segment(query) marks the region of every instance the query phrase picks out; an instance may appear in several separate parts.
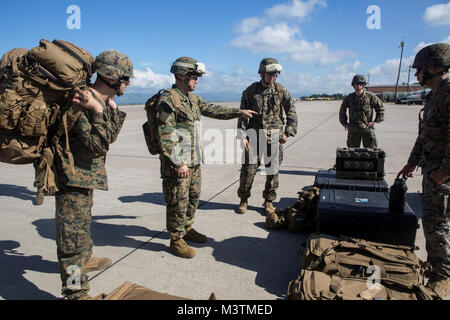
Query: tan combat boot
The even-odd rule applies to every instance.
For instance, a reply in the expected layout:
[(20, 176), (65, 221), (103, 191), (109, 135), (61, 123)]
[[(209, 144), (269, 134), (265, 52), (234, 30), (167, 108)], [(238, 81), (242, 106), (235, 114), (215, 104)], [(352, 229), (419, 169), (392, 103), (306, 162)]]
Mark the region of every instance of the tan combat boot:
[(246, 214), (247, 212), (248, 207), (248, 203), (246, 199), (241, 199), (238, 209), (238, 213), (241, 214)]
[(111, 266), (112, 262), (113, 261), (109, 258), (102, 258), (93, 257), (89, 258), (81, 269), (82, 272), (87, 273), (100, 270), (105, 269), (110, 266)]
[(191, 241), (197, 243), (204, 243), (207, 241), (207, 237), (204, 235), (198, 232), (191, 227), (186, 228), (186, 230), (187, 232), (183, 238), (184, 240)]
[(450, 293), (450, 279), (448, 278), (439, 278), (433, 277), (431, 278), (430, 278), (426, 286), (426, 287), (436, 293), (441, 299), (445, 299)]
[(34, 204), (37, 205), (42, 205), (44, 201), (44, 195), (43, 188), (38, 188), (37, 193), (36, 195)]
[(266, 215), (269, 213), (271, 214), (275, 214), (275, 210), (271, 201), (267, 201), (267, 199), (264, 203), (264, 204)]
[(194, 249), (193, 249), (187, 245), (185, 241), (181, 238), (182, 239), (175, 239), (177, 240), (172, 239), (170, 243), (170, 248), (172, 252), (178, 256), (189, 259), (195, 257), (196, 254)]

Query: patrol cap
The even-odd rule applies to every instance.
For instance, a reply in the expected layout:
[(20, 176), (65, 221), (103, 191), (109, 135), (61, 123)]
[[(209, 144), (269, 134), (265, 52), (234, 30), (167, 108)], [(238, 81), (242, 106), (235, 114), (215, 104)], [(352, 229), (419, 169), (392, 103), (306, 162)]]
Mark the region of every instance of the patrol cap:
[(172, 63), (171, 69), (170, 72), (177, 75), (184, 75), (189, 73), (193, 73), (200, 77), (204, 74), (206, 73), (206, 67), (204, 63), (199, 62), (196, 60), (192, 58), (188, 57), (180, 57)]
[(102, 52), (96, 57), (95, 62), (95, 68), (97, 73), (109, 79), (118, 80), (123, 77), (134, 78), (133, 69), (133, 64), (131, 60), (124, 54), (116, 50), (110, 49)]

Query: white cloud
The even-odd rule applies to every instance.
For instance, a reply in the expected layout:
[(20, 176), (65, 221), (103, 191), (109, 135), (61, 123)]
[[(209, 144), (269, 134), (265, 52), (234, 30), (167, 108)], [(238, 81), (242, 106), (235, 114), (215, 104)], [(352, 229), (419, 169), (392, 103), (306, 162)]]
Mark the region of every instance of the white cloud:
[(261, 26), (262, 22), (260, 18), (256, 17), (250, 17), (252, 18), (247, 18), (241, 21), (235, 29), (236, 33), (250, 33), (254, 31)]
[(292, 53), (292, 59), (299, 62), (304, 63), (315, 62), (317, 66), (321, 67), (327, 65), (331, 63), (335, 63), (341, 60), (350, 55), (354, 55), (348, 51), (340, 51), (334, 52), (330, 50), (326, 44), (319, 42), (309, 42), (305, 40), (299, 40), (297, 44), (295, 52)]
[(159, 74), (154, 73), (150, 68), (145, 68), (145, 70), (134, 70), (134, 74), (135, 78), (132, 79), (131, 87), (140, 88), (149, 88), (158, 90), (162, 88), (166, 88), (170, 87), (174, 80), (173, 76), (169, 75)]
[[(434, 44), (432, 43), (426, 43), (423, 41), (422, 41), (415, 47), (414, 52), (416, 54), (422, 49), (427, 46)], [(449, 36), (441, 41), (441, 43), (445, 43), (450, 44), (450, 34)]]
[(281, 23), (274, 26), (266, 26), (254, 33), (242, 35), (232, 40), (232, 45), (245, 48), (255, 52), (263, 52), (288, 53), (295, 52), (297, 47), (299, 46), (299, 42), (295, 36), (300, 34), (300, 30), (297, 28), (292, 28), (283, 23)]
[[(384, 64), (376, 66), (368, 71), (368, 73), (371, 77), (371, 84), (395, 84), (397, 79), (400, 60), (399, 58), (397, 59), (391, 59), (387, 60)], [(401, 70), (399, 83), (407, 82), (409, 70), (409, 66), (413, 64), (415, 55), (404, 58), (402, 61), (402, 66)], [(410, 75), (410, 83), (416, 82), (416, 78), (414, 77), (415, 71), (413, 68)]]
[(301, 21), (308, 17), (312, 11), (313, 11), (318, 7), (326, 7), (327, 5), (326, 1), (322, 0), (309, 0), (305, 2), (298, 0), (293, 0), (292, 3), (275, 5), (274, 7), (270, 8), (265, 11), (268, 17), (273, 18), (281, 17), (282, 18), (295, 18)]
[(428, 23), (434, 26), (437, 26), (450, 25), (450, 2), (446, 3), (448, 4), (438, 4), (427, 8), (423, 16), (423, 19)]
[(444, 43), (450, 44), (450, 34), (448, 37), (441, 41)]
[(337, 73), (341, 73), (356, 72), (357, 68), (358, 70), (362, 64), (359, 60), (357, 60), (353, 63), (347, 63), (340, 66), (335, 67), (333, 70)]
[(231, 41), (232, 46), (243, 48), (255, 52), (260, 52), (280, 54), (288, 54), (294, 60), (303, 63), (314, 63), (318, 66), (322, 66), (340, 61), (353, 53), (346, 51), (333, 51), (328, 48), (327, 44), (319, 41), (309, 41), (304, 38), (297, 22), (306, 20), (316, 9), (327, 6), (326, 0), (309, 0), (305, 1), (297, 0), (293, 0), (287, 3), (279, 4), (265, 10), (265, 14), (261, 17), (253, 17), (242, 20), (235, 30), (239, 35)]

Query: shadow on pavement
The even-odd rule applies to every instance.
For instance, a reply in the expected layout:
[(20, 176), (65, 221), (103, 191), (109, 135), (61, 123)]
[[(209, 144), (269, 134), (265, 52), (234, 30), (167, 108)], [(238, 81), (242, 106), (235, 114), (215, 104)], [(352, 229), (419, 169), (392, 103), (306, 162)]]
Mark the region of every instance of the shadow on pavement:
[[(301, 244), (305, 242), (307, 235), (290, 233), (284, 230), (272, 230), (266, 239), (253, 237), (241, 236), (236, 237), (217, 242), (213, 239), (209, 239), (206, 245), (210, 246), (214, 249), (213, 254), (216, 260), (222, 262), (256, 272), (255, 284), (268, 292), (281, 298), (285, 298), (289, 282), (297, 278), (300, 271), (300, 257), (298, 254), (298, 249)], [(266, 228), (263, 222), (258, 222), (255, 225), (261, 228)]]
[(414, 212), (417, 217), (417, 218), (421, 219), (422, 217), (422, 195), (416, 192), (414, 193), (408, 193), (406, 199), (407, 202)]
[[(162, 251), (169, 252), (168, 246), (156, 243), (138, 240), (137, 240), (132, 237), (143, 237), (152, 238), (161, 231), (153, 231), (141, 226), (118, 224), (112, 224), (100, 222), (98, 221), (107, 220), (114, 220), (121, 219), (125, 220), (136, 219), (136, 217), (130, 216), (113, 215), (109, 216), (96, 216), (92, 217), (91, 230), (91, 236), (94, 243), (94, 252), (95, 250), (95, 246), (107, 246), (126, 247), (135, 249), (146, 244), (145, 249), (151, 251)], [(54, 219), (41, 219), (35, 221), (32, 223), (37, 229), (39, 235), (44, 238), (55, 240), (56, 236), (55, 225)], [(168, 238), (167, 233), (163, 233), (158, 236), (158, 238)]]
[(165, 206), (166, 204), (163, 195), (163, 193), (159, 192), (154, 192), (152, 193), (145, 193), (141, 195), (137, 196), (123, 196), (118, 198), (121, 202), (126, 203), (132, 203), (136, 202), (151, 203), (153, 204)]
[(17, 198), (19, 199), (33, 202), (35, 198), (36, 192), (30, 191), (28, 188), (21, 186), (6, 184), (0, 184), (0, 196), (4, 196)]
[(281, 174), (292, 175), (309, 176), (316, 176), (317, 172), (305, 171), (287, 170), (279, 170), (280, 175)]
[(59, 274), (58, 262), (43, 260), (42, 256), (32, 255), (34, 256), (26, 256), (15, 249), (20, 248), (20, 242), (7, 240), (5, 241), (0, 241), (0, 296), (6, 300), (24, 300), (28, 299), (39, 300), (46, 300), (59, 299), (51, 294), (40, 289), (34, 284), (24, 277), (26, 270), (36, 271), (42, 273)]

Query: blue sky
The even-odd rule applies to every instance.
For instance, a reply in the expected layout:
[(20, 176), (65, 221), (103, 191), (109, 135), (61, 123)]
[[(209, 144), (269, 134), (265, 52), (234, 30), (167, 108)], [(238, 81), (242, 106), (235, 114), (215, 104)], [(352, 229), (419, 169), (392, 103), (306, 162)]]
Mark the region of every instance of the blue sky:
[[(198, 82), (197, 93), (208, 99), (236, 101), (247, 86), (258, 79), (257, 71), (260, 60), (265, 57), (276, 57), (285, 68), (279, 79), (291, 92), (293, 96), (308, 95), (314, 93), (349, 93), (352, 89), (349, 84), (353, 75), (359, 73), (370, 75), (371, 84), (395, 83), (400, 55), (399, 42), (405, 40), (404, 57), (401, 81), (407, 82), (408, 67), (412, 62), (416, 52), (425, 45), (437, 42), (450, 42), (450, 2), (423, 0), (415, 1), (397, 0), (393, 1), (377, 0), (285, 0), (273, 1), (265, 0), (191, 1), (133, 1), (100, 0), (16, 1), (2, 0), (0, 27), (2, 31), (1, 54), (15, 47), (33, 48), (41, 38), (52, 40), (57, 38), (71, 41), (90, 51), (94, 56), (103, 50), (112, 48), (123, 52), (133, 59), (136, 77), (129, 89), (130, 93), (151, 94), (172, 84), (173, 76), (169, 73), (170, 65), (179, 56), (191, 56), (206, 64), (209, 73)], [(377, 5), (380, 10), (381, 29), (370, 30), (367, 26), (367, 20), (373, 15), (366, 12), (369, 5)], [(66, 22), (72, 16), (65, 11), (71, 4), (80, 7), (80, 29), (68, 29)]]

